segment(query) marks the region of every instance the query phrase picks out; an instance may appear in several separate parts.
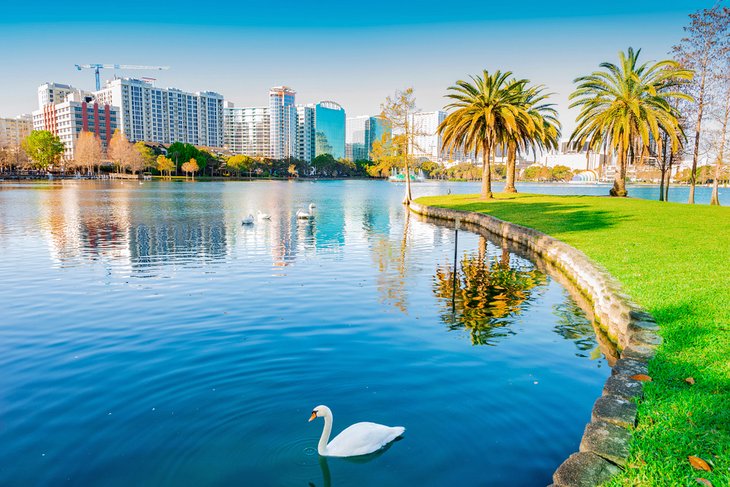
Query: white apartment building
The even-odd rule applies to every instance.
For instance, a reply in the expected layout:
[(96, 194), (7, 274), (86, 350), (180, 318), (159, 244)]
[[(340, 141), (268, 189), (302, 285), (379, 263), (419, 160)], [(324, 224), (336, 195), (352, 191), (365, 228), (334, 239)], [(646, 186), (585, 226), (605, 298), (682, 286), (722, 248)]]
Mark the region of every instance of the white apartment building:
[(75, 147), (78, 135), (81, 131), (93, 132), (101, 141), (105, 149), (118, 125), (118, 113), (117, 108), (106, 104), (100, 103), (87, 93), (81, 92), (73, 92), (67, 95), (63, 101), (45, 104), (40, 109), (33, 112), (32, 116), (33, 130), (46, 130), (58, 136), (65, 145), (64, 159), (73, 160)]
[(461, 150), (454, 150), (452, 151), (444, 150), (442, 137), (438, 132), (438, 126), (445, 118), (447, 113), (443, 111), (433, 111), (431, 112), (419, 112), (411, 115), (411, 129), (415, 132), (414, 143), (411, 149), (414, 156), (419, 159), (442, 163), (448, 165), (464, 162), (477, 162), (474, 154), (466, 154)]
[(32, 119), (31, 115), (22, 115), (14, 118), (0, 118), (0, 148), (18, 148), (23, 140), (29, 135), (32, 130)]
[(230, 102), (224, 108), (224, 147), (236, 154), (243, 154), (255, 157), (271, 157), (270, 142), (270, 119), (268, 107), (235, 107)]
[(296, 158), (309, 163), (315, 156), (315, 109), (313, 105), (300, 106), (296, 107), (297, 120), (296, 143)]
[(277, 160), (281, 160), (293, 157), (296, 157), (297, 121), (297, 110), (295, 104), (295, 98), (296, 92), (290, 88), (285, 86), (278, 86), (270, 89), (269, 94), (270, 134), (271, 157)]
[(224, 147), (224, 135), (223, 95), (210, 91), (191, 93), (173, 88), (159, 88), (144, 80), (127, 78), (108, 80), (102, 89), (94, 94), (99, 102), (119, 107), (119, 127), (130, 141), (143, 141), (167, 144), (178, 142), (188, 143), (199, 146), (216, 147)]
[(38, 87), (38, 108), (40, 109), (45, 105), (63, 102), (69, 94), (78, 90), (72, 86), (53, 82), (46, 82)]

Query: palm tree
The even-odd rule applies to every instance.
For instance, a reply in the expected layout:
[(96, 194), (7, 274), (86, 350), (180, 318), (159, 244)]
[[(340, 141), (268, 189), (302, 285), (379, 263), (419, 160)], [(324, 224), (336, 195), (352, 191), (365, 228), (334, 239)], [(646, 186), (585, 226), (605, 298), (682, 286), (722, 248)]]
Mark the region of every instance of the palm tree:
[(483, 199), (493, 198), (491, 186), (491, 157), (496, 147), (510, 136), (524, 130), (534, 130), (534, 122), (522, 102), (522, 96), (527, 80), (508, 80), (513, 73), (496, 71), (492, 75), (485, 69), (482, 76), (470, 76), (471, 82), (460, 80), (450, 87), (446, 97), (455, 100), (445, 107), (452, 110), (440, 124), (438, 130), (443, 138), (443, 146), (445, 150), (452, 151), (460, 149), (467, 153), (472, 152), (478, 157), (480, 153), (483, 157), (482, 172), (482, 185), (481, 194)]
[(532, 87), (525, 87), (522, 93), (522, 102), (533, 122), (532, 127), (522, 126), (520, 131), (508, 135), (505, 143), (507, 150), (507, 162), (506, 173), (507, 179), (504, 191), (513, 193), (517, 192), (514, 185), (516, 177), (516, 156), (518, 151), (525, 150), (530, 146), (535, 153), (538, 149), (549, 150), (558, 147), (561, 134), (557, 111), (552, 103), (545, 103), (550, 94), (544, 93), (545, 88), (542, 84)]
[(569, 107), (580, 107), (580, 112), (576, 120), (578, 124), (568, 142), (581, 146), (588, 143), (590, 149), (597, 150), (605, 143), (618, 157), (618, 166), (613, 187), (609, 193), (613, 196), (626, 196), (626, 168), (629, 151), (639, 145), (641, 150), (648, 148), (651, 139), (659, 141), (663, 131), (668, 134), (672, 148), (676, 149), (680, 144), (680, 130), (677, 111), (669, 103), (674, 98), (692, 100), (689, 96), (673, 89), (694, 76), (692, 71), (681, 69), (677, 62), (669, 60), (639, 64), (638, 59), (641, 51), (629, 48), (627, 53), (619, 52), (619, 65), (606, 62), (599, 64), (603, 70), (573, 80), (579, 85), (569, 98), (574, 101)]

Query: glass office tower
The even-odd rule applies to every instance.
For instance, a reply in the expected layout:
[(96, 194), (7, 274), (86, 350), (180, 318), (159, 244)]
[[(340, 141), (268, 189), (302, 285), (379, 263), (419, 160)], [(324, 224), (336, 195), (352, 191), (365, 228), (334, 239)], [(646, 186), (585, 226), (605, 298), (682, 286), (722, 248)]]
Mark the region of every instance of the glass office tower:
[(339, 104), (331, 101), (323, 101), (316, 104), (315, 109), (315, 157), (324, 154), (330, 154), (336, 159), (345, 158), (345, 122), (346, 118), (345, 111)]

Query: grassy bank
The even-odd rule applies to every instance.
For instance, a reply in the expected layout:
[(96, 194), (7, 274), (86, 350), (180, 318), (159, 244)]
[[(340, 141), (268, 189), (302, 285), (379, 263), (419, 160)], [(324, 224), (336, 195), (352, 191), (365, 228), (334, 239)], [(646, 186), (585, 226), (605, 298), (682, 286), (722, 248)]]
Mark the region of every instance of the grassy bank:
[[(639, 419), (628, 468), (611, 485), (698, 485), (696, 477), (708, 479), (717, 487), (730, 485), (730, 208), (688, 205), (644, 200), (581, 196), (513, 195), (498, 194), (494, 201), (480, 201), (474, 194), (419, 198), (421, 204), (488, 213), (502, 219), (537, 229), (572, 245), (606, 267), (623, 285), (626, 292), (654, 315), (661, 328), (664, 343), (650, 365), (651, 382), (645, 388), (645, 396), (639, 407)], [(686, 458), (690, 455), (701, 457), (715, 467), (711, 472), (694, 470)]]

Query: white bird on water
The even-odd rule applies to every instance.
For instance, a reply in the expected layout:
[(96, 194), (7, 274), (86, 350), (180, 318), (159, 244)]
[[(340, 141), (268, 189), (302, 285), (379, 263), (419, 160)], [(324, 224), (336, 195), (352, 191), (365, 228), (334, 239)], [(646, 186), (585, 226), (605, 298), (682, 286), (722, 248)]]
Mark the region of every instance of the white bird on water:
[(400, 436), (405, 432), (405, 428), (401, 426), (391, 427), (369, 422), (361, 422), (353, 424), (344, 430), (331, 441), (329, 439), (332, 430), (333, 418), (332, 412), (327, 406), (319, 405), (312, 412), (309, 422), (318, 417), (324, 417), (324, 428), (318, 444), (318, 453), (323, 456), (340, 457), (350, 457), (370, 454), (379, 450)]
[(258, 219), (261, 220), (270, 220), (272, 216), (259, 210), (257, 213)]
[(242, 219), (242, 225), (252, 225), (254, 222), (254, 218), (252, 214), (249, 214), (249, 215)]
[(312, 219), (314, 215), (314, 211), (313, 211), (316, 206), (312, 203), (311, 202), (308, 208), (310, 210), (307, 212), (302, 209), (297, 210), (296, 215), (297, 219)]

